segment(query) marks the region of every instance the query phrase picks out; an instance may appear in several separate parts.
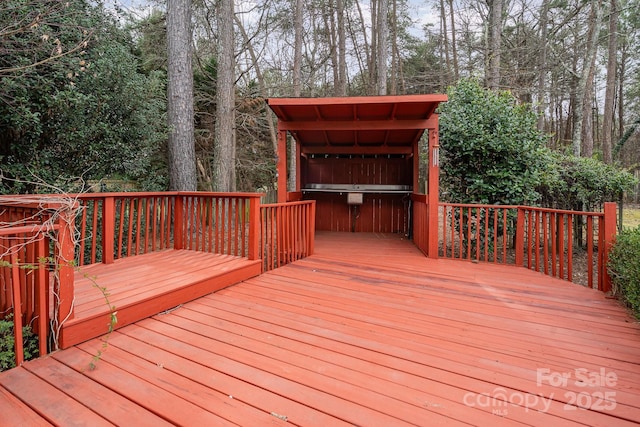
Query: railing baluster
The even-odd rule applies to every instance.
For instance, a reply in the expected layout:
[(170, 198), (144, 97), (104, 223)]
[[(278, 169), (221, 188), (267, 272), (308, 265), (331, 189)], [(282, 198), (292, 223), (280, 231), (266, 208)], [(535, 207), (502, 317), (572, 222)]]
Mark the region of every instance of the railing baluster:
[(572, 214), (568, 214), (567, 217), (567, 281), (573, 281), (573, 223), (574, 223)]
[(15, 340), (14, 345), (16, 366), (20, 366), (24, 361), (23, 335), (22, 332), (22, 312), (21, 289), (20, 270), (18, 262), (18, 257), (16, 251), (12, 250), (10, 257), (12, 277), (13, 314), (14, 330), (14, 336)]
[(137, 199), (136, 218), (136, 227), (135, 250), (135, 255), (141, 254), (140, 253), (140, 242), (141, 232), (140, 234), (141, 220), (142, 208), (143, 198), (141, 197)]
[(604, 247), (605, 243), (604, 230), (604, 218), (599, 216), (598, 221), (598, 277), (598, 289), (602, 291), (604, 288), (604, 270), (606, 267), (604, 263)]
[(91, 264), (96, 263), (96, 251), (98, 235), (98, 213), (97, 204), (98, 204), (97, 200), (93, 200), (92, 207), (93, 212), (92, 213), (92, 228), (91, 251)]
[(551, 230), (552, 248), (551, 252), (552, 270), (552, 276), (557, 277), (557, 253), (558, 235), (557, 230), (558, 220), (558, 216), (554, 211), (551, 215)]
[(264, 269), (269, 270), (274, 269), (310, 255), (313, 251), (314, 244), (315, 218), (315, 201), (301, 201), (295, 202), (261, 205), (261, 216), (263, 222), (261, 229), (262, 254), (264, 252)]
[(144, 238), (144, 253), (148, 253), (151, 252), (149, 246), (149, 239), (150, 221), (152, 220), (150, 216), (150, 204), (153, 199), (154, 198), (148, 197), (145, 200), (145, 215)]
[(588, 287), (592, 289), (594, 284), (593, 277), (593, 223), (593, 217), (589, 215), (587, 217), (587, 265)]
[(48, 239), (44, 236), (37, 241), (37, 257), (38, 261), (37, 282), (37, 308), (36, 312), (38, 317), (38, 329), (39, 355), (44, 356), (47, 352), (47, 342), (49, 319), (49, 295), (47, 263), (48, 253)]
[(79, 265), (85, 265), (84, 255), (86, 243), (86, 229), (87, 213), (86, 204), (82, 209), (81, 219), (80, 234), (79, 260)]
[(125, 206), (126, 202), (124, 198), (119, 198), (118, 201), (120, 205), (119, 227), (118, 228), (118, 243), (117, 258), (122, 258), (123, 254), (123, 237), (125, 217)]
[(548, 269), (549, 259), (548, 247), (549, 245), (549, 233), (548, 227), (549, 223), (548, 219), (549, 219), (549, 212), (544, 212), (542, 216), (543, 240), (543, 255), (544, 269), (544, 273), (548, 275), (549, 267)]
[(565, 253), (565, 233), (564, 229), (565, 223), (565, 217), (564, 213), (559, 215), (560, 220), (558, 226), (558, 232), (559, 240), (558, 245), (559, 267), (559, 273), (558, 277), (562, 279), (564, 278)]
[[(600, 222), (606, 214), (595, 212), (583, 212), (524, 206), (507, 206), (440, 203), (439, 212), (443, 221), (438, 223), (443, 235), (439, 235), (441, 248), (439, 252), (446, 258), (466, 260), (480, 260), (497, 263), (515, 263), (524, 267), (573, 282), (576, 271), (575, 252), (584, 248), (577, 249), (573, 241), (587, 232), (586, 241), (585, 256), (592, 265), (585, 268), (590, 286), (598, 286), (596, 277), (605, 269), (602, 257), (595, 258), (594, 248), (606, 243), (595, 240), (600, 227), (593, 223), (596, 217)], [(418, 232), (422, 223), (419, 209), (414, 208), (415, 243), (420, 247)], [(511, 212), (519, 212), (515, 230), (511, 230)], [(416, 196), (412, 199), (418, 203), (420, 198)], [(508, 243), (515, 243), (515, 250)], [(613, 212), (612, 203), (609, 208)], [(586, 227), (583, 219), (586, 218)]]
[(535, 270), (540, 272), (540, 220), (541, 212), (535, 210), (534, 215), (534, 222), (535, 250), (534, 254), (535, 260)]

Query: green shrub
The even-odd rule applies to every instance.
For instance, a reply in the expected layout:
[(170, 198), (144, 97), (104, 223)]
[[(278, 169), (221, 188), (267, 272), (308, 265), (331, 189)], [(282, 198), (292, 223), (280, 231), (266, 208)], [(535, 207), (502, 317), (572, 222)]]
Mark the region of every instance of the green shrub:
[[(12, 319), (12, 314), (3, 320), (0, 320), (0, 372), (15, 367), (15, 350), (14, 323)], [(23, 328), (24, 356), (26, 361), (32, 359), (39, 355), (38, 338), (32, 331), (28, 325)]]
[(636, 317), (640, 318), (640, 226), (634, 229), (624, 229), (617, 237), (617, 239), (609, 255), (608, 270), (613, 282), (613, 288), (614, 294), (620, 297), (633, 311)]
[(599, 210), (604, 202), (620, 200), (622, 194), (633, 187), (635, 180), (632, 174), (626, 170), (613, 165), (609, 165), (592, 158), (577, 157), (548, 151), (545, 160), (546, 168), (537, 189), (542, 196), (542, 205), (559, 209), (592, 210)]
[(441, 178), (440, 183), (445, 199), (459, 203), (501, 204), (512, 205), (536, 203), (540, 197), (536, 190), (541, 174), (545, 169), (543, 150), (545, 136), (536, 128), (537, 116), (528, 104), (519, 104), (509, 92), (495, 92), (482, 87), (475, 80), (461, 80), (458, 85), (449, 89), (449, 101), (439, 106), (440, 117), (439, 121), (441, 148)]

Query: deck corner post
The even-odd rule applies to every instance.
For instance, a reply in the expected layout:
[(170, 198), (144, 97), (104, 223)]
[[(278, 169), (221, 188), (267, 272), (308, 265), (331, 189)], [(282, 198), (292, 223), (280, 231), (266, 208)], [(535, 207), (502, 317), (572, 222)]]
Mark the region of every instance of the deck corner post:
[(183, 236), (185, 214), (184, 209), (185, 208), (184, 201), (184, 197), (180, 192), (175, 196), (174, 215), (174, 222), (173, 226), (174, 234), (174, 249), (178, 250), (184, 248), (184, 234)]
[(602, 276), (603, 280), (601, 281), (602, 287), (601, 291), (605, 292), (610, 292), (612, 288), (612, 282), (608, 270), (608, 264), (609, 254), (615, 241), (617, 232), (617, 206), (615, 202), (606, 202), (604, 205), (604, 243)]
[(103, 202), (102, 223), (102, 259), (104, 264), (109, 264), (114, 262), (114, 252), (115, 230), (115, 200), (113, 196), (105, 197)]
[(517, 213), (516, 231), (515, 238), (515, 262), (516, 266), (522, 267), (524, 264), (524, 237), (525, 209), (519, 205)]
[(57, 300), (54, 304), (58, 324), (61, 325), (65, 320), (73, 318), (74, 282), (74, 272), (75, 250), (74, 238), (75, 218), (71, 212), (66, 211), (61, 213), (59, 222), (60, 228), (58, 236), (58, 241), (57, 256), (55, 261), (58, 274), (57, 282), (54, 285), (54, 291), (57, 296)]
[(253, 260), (260, 259), (259, 255), (261, 252), (259, 246), (259, 232), (261, 219), (260, 216), (260, 195), (255, 197), (251, 197), (249, 201), (249, 233), (248, 237), (249, 241), (248, 250), (248, 259)]
[(309, 224), (309, 229), (310, 235), (309, 242), (309, 251), (307, 256), (313, 255), (315, 248), (315, 230), (316, 208), (316, 201), (312, 200), (310, 213)]

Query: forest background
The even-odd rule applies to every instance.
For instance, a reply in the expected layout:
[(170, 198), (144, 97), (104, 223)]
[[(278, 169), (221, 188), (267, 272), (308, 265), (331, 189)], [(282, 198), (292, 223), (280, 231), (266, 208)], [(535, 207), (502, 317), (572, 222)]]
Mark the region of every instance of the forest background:
[[(54, 0), (6, 0), (0, 6), (0, 164), (2, 193), (33, 192), (52, 185), (59, 189), (78, 191), (85, 182), (119, 183), (143, 190), (165, 190), (171, 186), (172, 148), (176, 143), (167, 96), (171, 62), (167, 53), (168, 41), (174, 41), (175, 30), (167, 11), (187, 22), (193, 95), (192, 136), (195, 184), (200, 190), (241, 191), (269, 190), (275, 181), (275, 124), (264, 99), (281, 96), (346, 96), (453, 92), (460, 82), (476, 82), (479, 88), (463, 86), (480, 97), (507, 96), (505, 107), (522, 106), (535, 116), (531, 125), (542, 137), (539, 144), (556, 156), (554, 171), (579, 169), (578, 174), (597, 173), (600, 180), (607, 180), (622, 167), (637, 174), (640, 154), (640, 77), (639, 66), (640, 22), (638, 0), (432, 0), (422, 3), (399, 0), (269, 0), (257, 3), (246, 1), (174, 0), (146, 3), (140, 8), (125, 7), (120, 1)], [(606, 197), (617, 197), (630, 181), (624, 176), (625, 185), (615, 186)], [(514, 156), (519, 157), (517, 136)]]

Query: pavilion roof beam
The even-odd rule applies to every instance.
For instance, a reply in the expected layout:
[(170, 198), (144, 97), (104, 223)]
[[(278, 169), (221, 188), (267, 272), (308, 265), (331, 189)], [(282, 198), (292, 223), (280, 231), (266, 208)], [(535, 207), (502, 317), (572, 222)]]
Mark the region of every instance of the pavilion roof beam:
[(370, 154), (390, 155), (398, 154), (413, 155), (412, 147), (406, 146), (356, 146), (358, 147), (350, 146), (319, 146), (306, 146), (302, 147), (302, 154), (352, 154), (356, 155), (365, 154), (365, 155)]
[(344, 131), (375, 130), (410, 130), (408, 129), (421, 130), (429, 128), (432, 120), (420, 119), (414, 120), (359, 120), (351, 122), (349, 121), (283, 121), (280, 125), (282, 130), (293, 131), (298, 130), (321, 131), (331, 131), (329, 130)]

